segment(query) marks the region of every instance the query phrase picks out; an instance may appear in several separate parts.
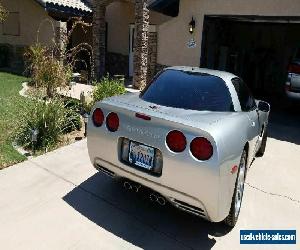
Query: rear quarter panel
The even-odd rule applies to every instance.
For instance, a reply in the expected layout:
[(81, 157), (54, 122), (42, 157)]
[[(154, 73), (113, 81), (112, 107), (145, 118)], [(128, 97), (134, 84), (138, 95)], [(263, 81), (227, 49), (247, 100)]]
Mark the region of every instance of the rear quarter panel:
[(215, 139), (218, 143), (219, 165), (220, 163), (219, 172), (220, 177), (219, 179), (220, 183), (219, 184), (220, 189), (219, 192), (219, 216), (223, 218), (227, 216), (229, 212), (234, 191), (237, 172), (231, 174), (232, 166), (239, 166), (240, 159), (244, 148), (250, 138), (248, 138), (249, 119), (248, 118), (247, 113), (241, 112), (236, 112), (234, 116), (229, 117), (216, 123), (212, 130), (210, 132)]

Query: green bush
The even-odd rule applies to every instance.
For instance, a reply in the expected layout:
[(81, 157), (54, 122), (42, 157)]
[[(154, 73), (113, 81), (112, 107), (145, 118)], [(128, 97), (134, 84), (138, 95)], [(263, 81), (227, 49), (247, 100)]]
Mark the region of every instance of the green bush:
[(57, 87), (65, 87), (69, 85), (72, 75), (72, 67), (64, 62), (61, 58), (56, 57), (54, 53), (50, 48), (38, 44), (36, 45), (30, 46), (28, 50), (25, 54), (25, 58), (28, 65), (28, 70), (36, 87), (46, 87), (47, 97), (52, 98), (56, 93)]
[(81, 117), (79, 114), (81, 111), (81, 105), (79, 100), (71, 98), (64, 97), (63, 100), (64, 105), (67, 110), (67, 116), (70, 120), (70, 121), (66, 123), (72, 125), (68, 127), (65, 129), (66, 134), (67, 133), (74, 131), (76, 128), (76, 130), (80, 130), (82, 127)]
[(31, 148), (32, 144), (31, 140), (32, 130), (37, 128), (38, 132), (36, 147), (36, 149), (47, 149), (55, 146), (60, 140), (62, 135), (68, 132), (72, 131), (81, 126), (80, 121), (80, 116), (74, 111), (70, 109), (67, 109), (62, 101), (58, 99), (52, 99), (51, 101), (47, 102), (41, 100), (37, 101), (29, 106), (23, 116), (20, 120), (20, 127), (16, 138), (18, 143), (26, 148)]
[(81, 111), (81, 104), (79, 100), (73, 98), (67, 97), (63, 97), (63, 101), (66, 108), (70, 109), (78, 113)]
[(124, 84), (120, 80), (116, 79), (112, 79), (108, 77), (110, 76), (105, 76), (100, 82), (96, 84), (92, 94), (92, 105), (93, 105), (97, 102), (102, 100), (105, 98), (117, 95), (121, 95), (125, 93), (126, 91)]
[(69, 133), (75, 130), (80, 130), (82, 127), (81, 116), (75, 111), (71, 109), (67, 109), (67, 114), (66, 122), (66, 126), (64, 126), (64, 130), (63, 128), (64, 133)]

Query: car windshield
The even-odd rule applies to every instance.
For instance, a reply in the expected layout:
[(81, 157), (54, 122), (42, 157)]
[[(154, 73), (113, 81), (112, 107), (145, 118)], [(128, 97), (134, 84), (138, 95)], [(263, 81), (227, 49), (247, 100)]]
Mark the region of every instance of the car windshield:
[(212, 75), (195, 72), (191, 72), (175, 70), (166, 70), (161, 73), (145, 88), (140, 97), (145, 101), (164, 106), (190, 110), (227, 112), (233, 111), (233, 108), (231, 96), (225, 82), (220, 78)]

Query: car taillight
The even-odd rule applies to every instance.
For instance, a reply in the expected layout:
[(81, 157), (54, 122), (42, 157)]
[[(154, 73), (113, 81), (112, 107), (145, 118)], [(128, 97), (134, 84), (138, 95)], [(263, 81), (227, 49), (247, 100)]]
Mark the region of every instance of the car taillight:
[(296, 64), (290, 64), (288, 68), (288, 72), (291, 73), (293, 73), (300, 74), (300, 65)]
[(213, 148), (210, 142), (206, 138), (200, 137), (194, 138), (190, 145), (190, 150), (192, 154), (196, 159), (204, 161), (209, 159), (212, 157), (213, 153)]
[(106, 119), (106, 125), (109, 131), (114, 132), (116, 132), (118, 130), (119, 126), (119, 118), (117, 114), (113, 112), (109, 114)]
[(93, 113), (92, 118), (93, 122), (96, 127), (101, 127), (104, 121), (104, 115), (101, 109), (100, 108), (96, 108)]
[(166, 138), (166, 143), (170, 150), (177, 153), (182, 152), (185, 150), (186, 146), (186, 138), (182, 132), (176, 130), (172, 130), (174, 131), (169, 132)]

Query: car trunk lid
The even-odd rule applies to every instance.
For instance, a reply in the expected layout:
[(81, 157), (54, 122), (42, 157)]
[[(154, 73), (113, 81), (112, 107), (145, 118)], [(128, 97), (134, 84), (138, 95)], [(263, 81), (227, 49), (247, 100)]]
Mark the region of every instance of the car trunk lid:
[(145, 122), (150, 119), (155, 120), (163, 120), (177, 123), (194, 128), (202, 129), (207, 130), (212, 125), (227, 117), (232, 116), (237, 114), (234, 112), (218, 112), (206, 111), (188, 110), (176, 108), (157, 105), (153, 103), (147, 102), (141, 99), (138, 94), (128, 94), (121, 96), (108, 98), (101, 103), (110, 106), (109, 109), (114, 109), (117, 107), (122, 110), (122, 113), (141, 120)]

